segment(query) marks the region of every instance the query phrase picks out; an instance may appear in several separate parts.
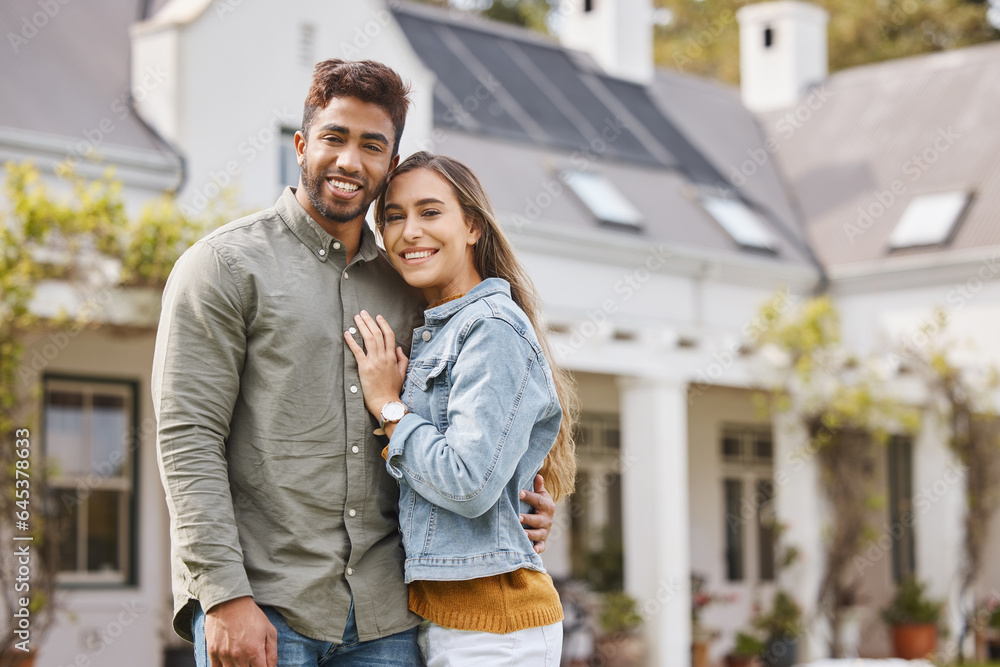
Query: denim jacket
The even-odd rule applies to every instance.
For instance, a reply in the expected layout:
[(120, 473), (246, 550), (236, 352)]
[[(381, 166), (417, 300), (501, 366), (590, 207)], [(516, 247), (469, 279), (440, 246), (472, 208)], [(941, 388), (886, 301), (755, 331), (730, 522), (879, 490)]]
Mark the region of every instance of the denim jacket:
[(490, 576), (524, 568), (545, 571), (518, 518), (532, 509), (518, 498), (521, 489), (531, 489), (533, 478), (554, 443), (562, 417), (551, 373), (526, 314), (511, 300), (509, 283), (496, 277), (482, 281), (461, 298), (425, 311), (425, 326), (415, 329), (402, 399), (411, 411), (397, 424), (389, 444), (386, 463), (389, 473), (400, 480), (399, 521), (406, 553), (405, 580), (463, 580)]

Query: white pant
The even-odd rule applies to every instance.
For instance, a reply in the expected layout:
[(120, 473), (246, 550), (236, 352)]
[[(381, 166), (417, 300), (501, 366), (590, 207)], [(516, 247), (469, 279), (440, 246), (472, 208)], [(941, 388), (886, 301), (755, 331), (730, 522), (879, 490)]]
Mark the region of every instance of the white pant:
[(511, 667), (559, 667), (562, 639), (562, 622), (545, 626), (525, 629), (505, 634), (449, 629), (432, 623), (419, 631), (418, 642), (428, 667)]

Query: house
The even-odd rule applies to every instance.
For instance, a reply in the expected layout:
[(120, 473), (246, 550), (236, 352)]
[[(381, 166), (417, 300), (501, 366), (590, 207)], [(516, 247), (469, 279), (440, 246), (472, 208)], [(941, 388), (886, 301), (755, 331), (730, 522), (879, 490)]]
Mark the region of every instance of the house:
[[(718, 659), (758, 601), (776, 588), (772, 520), (775, 516), (803, 556), (780, 580), (812, 609), (822, 567), (824, 507), (815, 485), (815, 463), (794, 457), (805, 435), (759, 414), (752, 399), (758, 380), (738, 352), (761, 304), (779, 292), (778, 308), (823, 289), (835, 297), (851, 344), (870, 351), (917, 330), (936, 305), (950, 310), (957, 329), (978, 341), (969, 363), (1000, 357), (990, 330), (1000, 318), (996, 265), (1000, 160), (994, 131), (1000, 49), (994, 44), (825, 74), (824, 14), (794, 1), (747, 7), (741, 15), (744, 91), (652, 67), (648, 0), (565, 4), (563, 43), (447, 10), (378, 0), (338, 3), (336, 16), (319, 0), (291, 0), (282, 4), (225, 0), (155, 0), (132, 7), (108, 0), (79, 5), (15, 0), (0, 8), (10, 47), (0, 55), (9, 84), (0, 91), (0, 158), (35, 161), (47, 174), (69, 157), (89, 176), (116, 165), (132, 208), (178, 185), (183, 206), (196, 215), (227, 187), (237, 187), (241, 209), (268, 207), (298, 177), (291, 145), (314, 62), (329, 57), (377, 59), (397, 69), (415, 88), (401, 153), (428, 149), (463, 159), (480, 175), (542, 295), (558, 361), (576, 375), (582, 402), (579, 493), (561, 509), (545, 560), (554, 577), (582, 576), (592, 555), (612, 563), (644, 615), (650, 665), (685, 665), (691, 660), (690, 573), (704, 575), (709, 589), (734, 596), (735, 602), (706, 609), (704, 621), (724, 632), (711, 650)], [(44, 333), (31, 341), (26, 361), (40, 386), (45, 452), (61, 464), (56, 486), (86, 496), (76, 507), (76, 535), (67, 550), (60, 620), (40, 650), (39, 666), (180, 664), (187, 647), (170, 630), (167, 517), (156, 466), (149, 379), (157, 309), (156, 296), (111, 289), (103, 294), (102, 327), (75, 332), (58, 345)], [(913, 570), (929, 582), (933, 593), (955, 603), (964, 483), (931, 416), (923, 430), (885, 456), (886, 522), (906, 503), (927, 508), (862, 571), (869, 599), (859, 648), (874, 656), (890, 650), (875, 611), (887, 599), (895, 576)], [(87, 298), (55, 282), (40, 289), (34, 308), (51, 316)], [(802, 649), (805, 658), (825, 655), (826, 629), (817, 622)], [(1000, 588), (1000, 567), (993, 557), (980, 586)], [(991, 554), (1000, 554), (1000, 530), (992, 530)]]

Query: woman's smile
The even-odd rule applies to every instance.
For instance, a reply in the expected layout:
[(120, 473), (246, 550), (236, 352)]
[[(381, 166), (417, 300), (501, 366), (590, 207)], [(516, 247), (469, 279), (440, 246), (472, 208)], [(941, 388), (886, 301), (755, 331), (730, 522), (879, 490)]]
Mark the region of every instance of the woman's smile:
[(391, 262), (409, 284), (422, 289), (429, 303), (466, 292), (482, 280), (475, 268), (474, 247), (480, 236), (480, 231), (467, 219), (450, 183), (437, 173), (428, 169), (415, 169), (391, 178), (386, 194), (384, 211), (385, 221), (382, 231), (384, 243)]

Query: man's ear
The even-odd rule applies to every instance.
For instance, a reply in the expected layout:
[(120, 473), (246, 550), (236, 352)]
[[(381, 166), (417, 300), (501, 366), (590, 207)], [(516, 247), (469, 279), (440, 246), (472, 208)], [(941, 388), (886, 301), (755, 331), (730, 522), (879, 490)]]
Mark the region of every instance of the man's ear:
[(400, 155), (397, 153), (392, 159), (388, 171), (387, 175), (387, 179), (391, 177), (394, 171), (398, 165), (400, 161)]
[(300, 130), (295, 132), (294, 137), (294, 145), (297, 157), (297, 162), (301, 168), (304, 153), (306, 146), (306, 139), (304, 134)]

